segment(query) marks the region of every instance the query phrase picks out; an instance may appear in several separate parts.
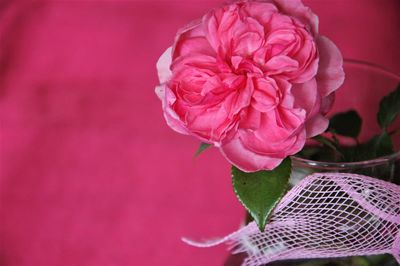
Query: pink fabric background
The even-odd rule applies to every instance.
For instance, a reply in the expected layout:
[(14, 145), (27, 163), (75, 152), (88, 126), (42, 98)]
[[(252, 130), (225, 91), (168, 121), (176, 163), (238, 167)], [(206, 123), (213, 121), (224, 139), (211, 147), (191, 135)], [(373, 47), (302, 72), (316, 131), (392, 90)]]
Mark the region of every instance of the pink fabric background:
[[(211, 150), (196, 159), (192, 157), (199, 144), (196, 140), (176, 134), (167, 127), (163, 119), (159, 101), (152, 90), (157, 82), (155, 64), (158, 57), (171, 43), (177, 29), (222, 2), (217, 0), (169, 1), (0, 1), (0, 265), (221, 265), (227, 255), (224, 247), (205, 250), (189, 247), (179, 240), (181, 236), (197, 237), (227, 234), (237, 228), (244, 213), (232, 191), (228, 165), (216, 150)], [(396, 0), (309, 0), (305, 2), (320, 16), (320, 31), (335, 41), (345, 56), (373, 61), (400, 73), (399, 32), (400, 1)]]

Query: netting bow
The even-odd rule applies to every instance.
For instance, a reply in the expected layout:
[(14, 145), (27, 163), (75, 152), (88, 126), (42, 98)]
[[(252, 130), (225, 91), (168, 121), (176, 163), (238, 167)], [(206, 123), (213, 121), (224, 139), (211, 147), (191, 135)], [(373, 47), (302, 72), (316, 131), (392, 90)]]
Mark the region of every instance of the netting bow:
[(319, 173), (308, 176), (304, 179), (290, 191), (285, 196), (276, 208), (264, 232), (260, 232), (254, 222), (219, 240), (199, 243), (185, 238), (185, 242), (198, 247), (208, 247), (224, 243), (229, 245), (233, 253), (247, 252), (248, 256), (242, 265), (260, 265), (279, 260), (310, 258), (342, 257), (353, 256), (374, 255), (388, 253), (392, 254), (400, 264), (400, 186), (366, 176), (340, 173)]

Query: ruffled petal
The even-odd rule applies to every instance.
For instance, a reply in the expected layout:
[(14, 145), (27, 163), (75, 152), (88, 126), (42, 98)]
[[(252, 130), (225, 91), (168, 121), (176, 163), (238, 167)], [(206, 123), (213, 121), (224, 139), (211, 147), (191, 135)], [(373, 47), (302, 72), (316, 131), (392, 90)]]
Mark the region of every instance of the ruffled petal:
[(272, 3), (264, 2), (251, 1), (247, 3), (247, 5), (242, 8), (241, 11), (246, 13), (248, 15), (256, 19), (262, 23), (265, 24), (269, 22), (271, 18), (272, 14), (277, 13), (278, 11), (277, 7), (273, 4)]
[(345, 76), (342, 65), (343, 65), (343, 59), (341, 54), (339, 50), (335, 44), (327, 38), (323, 36), (318, 36), (317, 42), (319, 53), (320, 60), (319, 63), (319, 69), (317, 75), (318, 88), (322, 96), (326, 96), (330, 94), (337, 89), (343, 84)]
[(295, 107), (304, 109), (306, 112), (308, 117), (314, 115), (316, 111), (317, 113), (319, 110), (320, 102), (320, 98), (317, 86), (317, 83), (315, 79), (313, 79), (309, 81), (304, 83), (298, 84), (293, 85), (291, 92), (293, 94), (295, 101)]
[(221, 145), (220, 150), (223, 155), (229, 162), (237, 167), (241, 170), (247, 172), (253, 172), (261, 170), (271, 170), (278, 166), (288, 155), (292, 155), (296, 153), (302, 149), (305, 143), (306, 135), (305, 129), (303, 130), (296, 135), (292, 137), (296, 138), (289, 152), (283, 156), (263, 155), (255, 152), (245, 146), (242, 142), (238, 133), (228, 142)]
[(316, 115), (307, 121), (305, 125), (307, 134), (307, 138), (310, 138), (320, 134), (324, 132), (328, 128), (329, 124), (329, 119), (320, 114), (318, 114)]
[(241, 170), (247, 172), (253, 172), (261, 170), (269, 170), (273, 169), (277, 166), (282, 162), (283, 158), (277, 158), (266, 156), (261, 155), (253, 152), (245, 148), (245, 147), (242, 143), (238, 137), (234, 137), (231, 141), (221, 146), (220, 150), (223, 155), (229, 162), (237, 167)]
[(309, 25), (310, 29), (315, 36), (318, 32), (318, 16), (313, 13), (311, 9), (303, 4), (301, 0), (274, 0), (274, 1), (280, 8), (280, 10), (289, 15), (294, 17), (300, 21), (307, 26)]
[(270, 75), (279, 74), (283, 72), (289, 72), (293, 71), (297, 69), (299, 65), (297, 61), (287, 56), (283, 55), (273, 56), (270, 60), (269, 59), (266, 63), (265, 67)]
[(335, 101), (335, 93), (332, 93), (327, 96), (322, 98), (320, 111), (322, 115), (326, 115), (331, 109)]
[[(164, 84), (163, 88), (158, 88), (159, 93), (161, 94), (164, 113), (164, 116), (168, 126), (177, 132), (183, 134), (188, 135), (190, 134), (186, 128), (184, 124), (180, 119), (179, 117), (171, 107), (171, 106), (176, 100), (176, 98), (172, 91), (166, 86)], [(164, 92), (164, 95), (162, 95), (162, 92)]]
[(156, 65), (158, 74), (158, 76), (160, 83), (163, 83), (168, 81), (172, 74), (170, 67), (172, 60), (172, 47), (168, 47), (158, 60)]

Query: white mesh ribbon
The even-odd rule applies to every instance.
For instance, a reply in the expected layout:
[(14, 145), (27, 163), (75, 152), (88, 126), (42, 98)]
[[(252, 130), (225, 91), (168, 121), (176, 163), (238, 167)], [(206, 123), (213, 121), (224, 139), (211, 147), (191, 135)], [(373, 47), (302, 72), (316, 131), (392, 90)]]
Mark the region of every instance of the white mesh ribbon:
[(335, 173), (321, 173), (311, 175), (305, 178), (288, 193), (277, 206), (264, 232), (260, 232), (255, 223), (253, 222), (239, 230), (219, 240), (202, 243), (184, 239), (185, 242), (198, 247), (208, 247), (224, 243), (229, 244), (233, 253), (247, 252), (248, 256), (242, 265), (261, 265), (277, 260), (355, 256), (391, 253), (400, 264), (400, 186), (362, 175)]

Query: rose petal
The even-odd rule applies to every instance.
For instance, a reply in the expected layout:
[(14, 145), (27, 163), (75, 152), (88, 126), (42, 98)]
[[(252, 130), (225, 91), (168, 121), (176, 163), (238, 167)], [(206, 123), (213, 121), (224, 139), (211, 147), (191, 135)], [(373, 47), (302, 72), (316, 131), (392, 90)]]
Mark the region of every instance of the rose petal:
[(292, 153), (294, 144), (297, 140), (296, 136), (302, 128), (306, 112), (298, 110), (290, 110), (282, 108), (279, 108), (274, 111), (271, 111), (267, 113), (262, 113), (260, 117), (261, 122), (258, 128), (249, 130), (244, 128), (242, 124), (240, 126), (241, 130), (240, 131), (239, 136), (244, 146), (248, 149), (259, 154), (275, 157), (286, 157), (287, 155)]
[(322, 115), (326, 115), (331, 109), (335, 101), (335, 93), (332, 93), (327, 96), (322, 98), (321, 104), (320, 111)]
[[(187, 135), (189, 133), (185, 126), (173, 109), (171, 109), (171, 105), (176, 101), (176, 97), (175, 96), (170, 89), (166, 86), (164, 86), (164, 98), (162, 102), (163, 106), (164, 114), (164, 116), (169, 127), (176, 131), (176, 132)], [(160, 92), (163, 89), (159, 89)]]
[(257, 33), (253, 32), (248, 32), (243, 34), (237, 42), (235, 46), (236, 46), (234, 50), (234, 54), (238, 54), (243, 56), (247, 56), (252, 54), (257, 50), (260, 48), (263, 43), (263, 36)]
[(266, 62), (265, 67), (267, 71), (270, 75), (279, 74), (283, 72), (289, 72), (297, 69), (299, 65), (297, 61), (287, 56), (283, 55), (279, 55), (273, 57), (269, 60)]
[(172, 47), (168, 47), (158, 60), (156, 65), (158, 73), (158, 76), (160, 83), (164, 83), (164, 82), (168, 81), (172, 74), (170, 67), (172, 60)]
[(292, 16), (301, 21), (304, 25), (309, 25), (310, 29), (315, 36), (318, 32), (318, 18), (312, 11), (309, 7), (304, 6), (304, 5), (301, 0), (274, 0), (275, 3), (279, 6), (281, 11), (285, 12), (287, 14)]
[[(253, 172), (261, 170), (271, 170), (278, 166), (286, 156), (282, 157), (283, 156), (276, 157), (268, 155), (262, 155), (252, 151), (245, 146), (238, 135), (236, 135), (228, 142), (222, 144), (220, 150), (223, 155), (229, 162), (237, 167), (243, 171), (248, 172)], [(291, 155), (297, 153), (304, 146), (305, 142), (305, 130), (302, 130), (296, 137), (295, 135), (296, 140), (291, 148), (291, 151), (288, 155)]]
[(210, 12), (203, 17), (203, 23), (205, 30), (206, 36), (212, 48), (217, 52), (221, 51), (226, 52), (229, 48), (231, 41), (233, 37), (233, 29), (236, 23), (240, 23), (239, 18), (237, 11), (237, 5), (233, 4), (234, 5), (229, 5), (219, 9), (214, 10)]
[(307, 138), (309, 138), (313, 137), (322, 133), (328, 128), (329, 124), (329, 119), (320, 114), (317, 114), (307, 121), (305, 125), (307, 134)]
[(163, 100), (165, 97), (165, 91), (164, 87), (165, 87), (164, 85), (160, 85), (155, 87), (155, 92), (159, 99), (163, 101)]
[(252, 106), (258, 110), (262, 112), (267, 112), (271, 110), (276, 107), (279, 102), (278, 92), (277, 91), (278, 89), (276, 84), (274, 80), (272, 79), (264, 79), (258, 78), (260, 79), (256, 79), (255, 83), (256, 89), (254, 90), (253, 97)]
[(319, 68), (317, 76), (317, 80), (319, 89), (322, 96), (326, 96), (330, 94), (341, 86), (344, 81), (345, 76), (342, 65), (343, 65), (343, 59), (341, 54), (339, 50), (334, 43), (327, 38), (323, 36), (319, 36), (317, 40), (317, 44), (320, 58), (319, 63)]
[(251, 1), (246, 4), (241, 10), (241, 11), (246, 13), (247, 15), (252, 17), (256, 19), (262, 23), (265, 24), (269, 22), (271, 18), (271, 15), (277, 12), (278, 12), (278, 10), (276, 6), (271, 3), (263, 2)]
[(313, 40), (305, 40), (300, 51), (296, 54), (295, 58), (299, 61), (300, 66), (297, 72), (293, 75), (294, 77), (290, 80), (294, 83), (302, 83), (306, 82), (315, 77), (318, 71), (319, 57), (318, 59), (316, 45)]
[(191, 115), (186, 119), (188, 120), (187, 125), (190, 128), (191, 132), (196, 134), (208, 140), (213, 142), (218, 141), (222, 138), (226, 131), (231, 126), (231, 121), (227, 119), (228, 113), (222, 108), (215, 107), (204, 110), (199, 110), (199, 112), (196, 112), (192, 109), (190, 113), (187, 114)]
[(241, 170), (247, 172), (252, 172), (260, 170), (270, 170), (276, 167), (282, 162), (283, 158), (277, 158), (266, 156), (261, 155), (253, 152), (245, 148), (242, 143), (238, 137), (234, 137), (231, 141), (221, 146), (220, 150), (223, 155), (229, 162), (237, 167)]
[(294, 84), (291, 90), (291, 92), (295, 100), (295, 102), (294, 106), (297, 108), (301, 108), (305, 110), (307, 114), (307, 116), (313, 115), (311, 111), (319, 111), (319, 95), (316, 81), (317, 80), (313, 79), (309, 81), (304, 83), (298, 84)]
[(247, 110), (242, 113), (242, 118), (240, 122), (240, 128), (244, 128), (250, 130), (257, 130), (261, 125), (261, 115), (263, 114), (256, 109), (254, 108), (248, 108)]
[(176, 43), (175, 47), (174, 48), (174, 58), (176, 58), (180, 56), (192, 55), (198, 53), (196, 54), (201, 54), (215, 56), (215, 51), (213, 50), (205, 37), (201, 36), (202, 37), (195, 37), (187, 38), (183, 41)]

